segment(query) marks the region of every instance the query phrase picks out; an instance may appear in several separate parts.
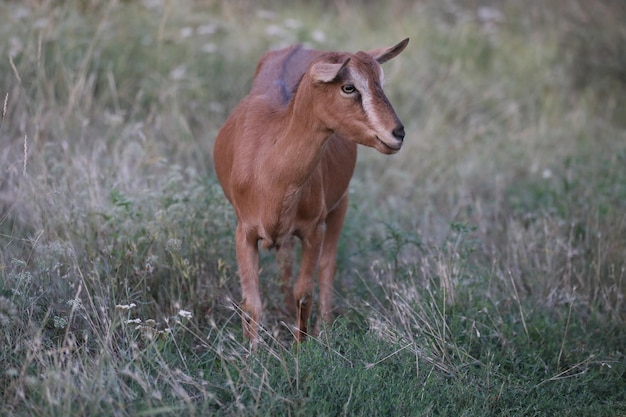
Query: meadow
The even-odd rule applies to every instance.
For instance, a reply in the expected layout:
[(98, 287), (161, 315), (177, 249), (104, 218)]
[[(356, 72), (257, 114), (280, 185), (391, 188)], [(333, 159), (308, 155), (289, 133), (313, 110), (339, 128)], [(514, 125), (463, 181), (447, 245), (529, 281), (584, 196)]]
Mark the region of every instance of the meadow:
[[(541, 416), (626, 416), (626, 116), (626, 8), (619, 0), (467, 1), (235, 1), (112, 0), (6, 1), (0, 2), (0, 324), (0, 415), (5, 416)], [(218, 184), (212, 166), (212, 140), (232, 109), (249, 90), (258, 58), (267, 50), (299, 42), (317, 49), (357, 51), (395, 44), (406, 37), (411, 39), (406, 51), (385, 65), (386, 91), (407, 131), (403, 150), (389, 157), (362, 147), (350, 191), (351, 202), (340, 243), (332, 325), (300, 345), (293, 344), (292, 319), (284, 312), (272, 253), (262, 253), (263, 341), (254, 353), (242, 336), (238, 304), (240, 296), (234, 247), (235, 217)]]

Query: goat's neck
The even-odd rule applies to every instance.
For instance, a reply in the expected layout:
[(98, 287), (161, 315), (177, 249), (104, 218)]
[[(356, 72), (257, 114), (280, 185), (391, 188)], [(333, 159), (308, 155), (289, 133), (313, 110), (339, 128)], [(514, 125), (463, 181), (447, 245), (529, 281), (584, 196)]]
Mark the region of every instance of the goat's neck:
[(290, 188), (302, 186), (307, 182), (315, 168), (319, 163), (325, 151), (327, 140), (332, 133), (315, 115), (311, 107), (311, 100), (310, 87), (298, 88), (298, 90), (290, 102), (284, 114), (284, 122), (288, 129), (279, 135), (274, 145), (274, 152), (279, 155), (273, 168), (282, 182)]

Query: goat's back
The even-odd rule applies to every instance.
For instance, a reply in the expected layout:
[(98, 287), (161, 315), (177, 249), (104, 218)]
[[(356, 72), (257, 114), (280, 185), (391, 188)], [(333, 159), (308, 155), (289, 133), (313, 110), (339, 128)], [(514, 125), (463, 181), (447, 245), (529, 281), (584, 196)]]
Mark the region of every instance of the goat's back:
[(261, 58), (257, 66), (254, 80), (250, 94), (253, 95), (266, 95), (271, 103), (277, 105), (286, 105), (294, 94), (302, 77), (311, 63), (317, 57), (324, 52), (302, 48), (302, 45), (294, 45), (289, 47), (265, 53)]

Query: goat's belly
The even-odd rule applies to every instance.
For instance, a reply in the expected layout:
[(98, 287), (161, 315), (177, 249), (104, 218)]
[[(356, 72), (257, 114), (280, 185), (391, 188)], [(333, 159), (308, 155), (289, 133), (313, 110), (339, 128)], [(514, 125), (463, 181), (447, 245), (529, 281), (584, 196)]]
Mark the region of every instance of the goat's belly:
[(291, 236), (295, 236), (304, 241), (306, 241), (321, 228), (325, 228), (325, 217), (319, 217), (304, 219), (298, 218), (283, 222), (281, 221), (270, 225), (260, 226), (258, 230), (258, 234), (261, 246), (264, 249), (280, 248)]
[(270, 225), (260, 226), (258, 232), (261, 248), (267, 249), (280, 248), (288, 238), (295, 234), (295, 228), (293, 224), (287, 224), (275, 223)]

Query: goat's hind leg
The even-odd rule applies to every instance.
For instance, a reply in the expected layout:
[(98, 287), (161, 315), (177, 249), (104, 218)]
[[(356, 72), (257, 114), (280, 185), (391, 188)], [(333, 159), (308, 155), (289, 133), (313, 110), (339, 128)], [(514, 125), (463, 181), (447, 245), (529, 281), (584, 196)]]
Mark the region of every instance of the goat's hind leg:
[(285, 304), (286, 312), (293, 318), (296, 314), (296, 303), (293, 294), (293, 287), (292, 283), (293, 277), (293, 269), (295, 258), (295, 242), (296, 238), (294, 236), (290, 236), (281, 246), (276, 253), (276, 257), (279, 268), (279, 279), (280, 289), (283, 295)]
[(299, 342), (304, 341), (307, 335), (307, 326), (311, 311), (313, 301), (314, 283), (314, 276), (316, 272), (319, 261), (320, 254), (324, 238), (324, 225), (320, 224), (305, 238), (302, 239), (302, 255), (300, 268), (296, 282), (294, 286), (293, 295), (296, 305), (296, 321), (297, 329), (296, 338)]

